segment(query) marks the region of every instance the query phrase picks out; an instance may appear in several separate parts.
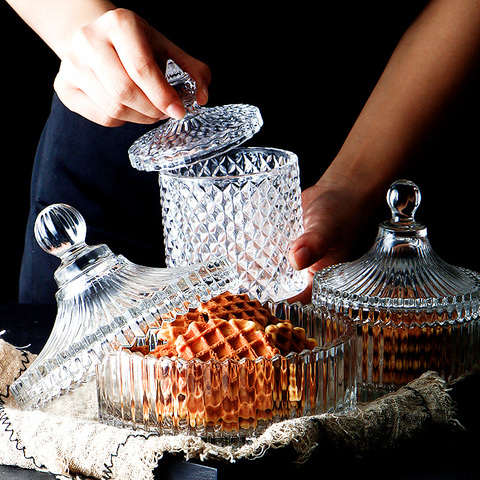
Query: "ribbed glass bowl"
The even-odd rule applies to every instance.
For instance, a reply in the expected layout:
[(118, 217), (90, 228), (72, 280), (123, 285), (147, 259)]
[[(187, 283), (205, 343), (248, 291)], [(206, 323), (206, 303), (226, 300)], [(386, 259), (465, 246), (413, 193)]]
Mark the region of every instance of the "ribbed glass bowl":
[(305, 328), (307, 336), (317, 339), (318, 346), (311, 350), (266, 358), (216, 361), (185, 360), (145, 355), (125, 349), (109, 354), (96, 369), (100, 421), (105, 424), (157, 432), (161, 434), (182, 434), (199, 436), (222, 443), (237, 441), (260, 434), (269, 426), (278, 421), (329, 412), (347, 412), (356, 406), (357, 347), (355, 326), (348, 319), (308, 305), (266, 302), (266, 306), (280, 319), (288, 319), (295, 325)]

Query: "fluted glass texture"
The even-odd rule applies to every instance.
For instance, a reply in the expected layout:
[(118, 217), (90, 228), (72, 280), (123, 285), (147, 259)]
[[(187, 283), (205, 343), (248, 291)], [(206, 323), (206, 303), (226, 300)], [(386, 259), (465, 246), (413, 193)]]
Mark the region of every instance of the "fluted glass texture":
[(214, 256), (225, 255), (237, 268), (242, 286), (253, 296), (263, 301), (270, 299), (278, 301), (294, 296), (306, 287), (306, 280), (303, 274), (292, 268), (287, 257), (291, 242), (303, 233), (303, 218), (297, 156), (293, 153), (277, 149), (259, 148), (240, 148), (183, 168), (159, 174), (167, 266), (178, 267), (193, 263), (206, 261)]
[(190, 272), (185, 270), (171, 273), (166, 269), (155, 269), (136, 265), (121, 256), (113, 261), (108, 270), (99, 278), (80, 278), (67, 289), (61, 289), (57, 298), (57, 315), (53, 329), (46, 344), (36, 359), (12, 386), (11, 390), (18, 402), (25, 408), (38, 408), (94, 377), (94, 366), (117, 345), (131, 345), (136, 337), (143, 336), (149, 327), (160, 325), (163, 319), (172, 319), (209, 298), (225, 291), (234, 284), (235, 273), (221, 262), (192, 267)]
[(23, 408), (40, 407), (92, 378), (95, 366), (107, 353), (120, 345), (130, 346), (152, 326), (159, 326), (163, 320), (169, 321), (212, 297), (236, 286), (238, 279), (234, 267), (224, 258), (213, 259), (209, 262), (176, 269), (156, 268), (137, 265), (120, 255), (115, 255), (106, 245), (90, 246), (85, 244), (86, 225), (83, 218), (78, 211), (67, 205), (55, 204), (44, 209), (37, 218), (35, 231), (38, 242), (46, 251), (61, 258), (62, 262), (54, 275), (59, 287), (56, 295), (57, 313), (53, 329), (43, 349), (34, 361), (11, 387), (12, 394)]
[(355, 326), (351, 322), (325, 310), (315, 311), (311, 305), (289, 304), (285, 302), (267, 302), (268, 306), (275, 315), (305, 329), (308, 337), (314, 337), (319, 345), (313, 349), (285, 356), (277, 355), (270, 359), (265, 358), (217, 361), (185, 360), (177, 358), (147, 356), (127, 350), (123, 350), (107, 355), (102, 363), (97, 366), (97, 378), (100, 422), (118, 426), (144, 429), (162, 434), (187, 434), (227, 442), (261, 434), (269, 425), (282, 420), (329, 412), (342, 413), (350, 410), (356, 406), (356, 374), (357, 362)]
[(433, 251), (427, 236), (426, 228), (414, 220), (413, 215), (420, 202), (418, 187), (407, 180), (393, 183), (387, 195), (392, 212), (392, 220), (381, 224), (376, 240), (370, 251), (357, 260), (328, 267), (316, 273), (313, 282), (312, 302), (316, 305), (352, 318), (357, 325), (361, 359), (359, 386), (362, 400), (369, 400), (399, 388), (428, 370), (434, 370), (447, 381), (452, 381), (473, 368), (480, 360), (480, 275), (470, 270), (448, 264)]

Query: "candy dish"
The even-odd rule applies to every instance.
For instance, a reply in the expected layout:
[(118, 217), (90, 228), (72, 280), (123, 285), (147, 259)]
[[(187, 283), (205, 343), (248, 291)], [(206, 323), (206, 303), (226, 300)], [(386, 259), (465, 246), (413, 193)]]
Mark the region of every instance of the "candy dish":
[[(217, 442), (243, 441), (248, 437), (260, 435), (268, 426), (278, 421), (329, 412), (347, 412), (356, 406), (356, 333), (354, 325), (346, 319), (323, 310), (315, 310), (313, 306), (269, 301), (264, 306), (280, 319), (285, 319), (305, 329), (307, 335), (316, 339), (319, 344), (315, 348), (267, 358), (263, 357), (204, 361), (196, 359), (187, 361), (179, 357), (156, 356), (123, 349), (108, 354), (96, 368), (100, 421), (106, 424), (156, 432), (160, 434), (182, 434), (199, 436)], [(155, 338), (157, 331), (152, 328), (151, 337)]]
[(166, 78), (177, 91), (187, 113), (182, 120), (170, 119), (139, 138), (128, 150), (132, 166), (141, 171), (158, 172), (166, 262), (167, 266), (177, 268), (193, 263), (205, 262), (217, 256), (225, 256), (237, 269), (242, 287), (252, 295), (264, 301), (271, 299), (278, 301), (294, 297), (307, 287), (307, 276), (293, 268), (288, 260), (288, 252), (293, 241), (303, 233), (303, 216), (298, 159), (295, 153), (276, 148), (242, 147), (243, 143), (257, 133), (263, 124), (259, 109), (253, 105), (235, 104), (212, 107), (200, 107), (196, 101), (196, 85), (193, 79), (170, 59), (166, 67)]
[(359, 388), (362, 400), (370, 400), (399, 388), (428, 370), (434, 370), (447, 381), (452, 381), (469, 371), (480, 361), (480, 275), (474, 271), (448, 264), (433, 251), (428, 238), (426, 227), (415, 220), (415, 213), (420, 204), (421, 197), (419, 187), (409, 180), (400, 180), (393, 183), (387, 193), (387, 201), (391, 209), (392, 219), (381, 224), (373, 247), (358, 260), (331, 266), (317, 272), (314, 277), (312, 299), (314, 304), (330, 311), (349, 316), (357, 324), (361, 355)]

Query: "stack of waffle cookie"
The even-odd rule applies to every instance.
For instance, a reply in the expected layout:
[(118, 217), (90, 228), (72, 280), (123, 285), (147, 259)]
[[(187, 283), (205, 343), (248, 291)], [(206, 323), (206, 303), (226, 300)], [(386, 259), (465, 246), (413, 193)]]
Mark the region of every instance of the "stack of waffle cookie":
[[(196, 309), (177, 317), (171, 322), (164, 322), (154, 335), (158, 343), (151, 352), (147, 346), (131, 348), (135, 352), (139, 352), (145, 361), (139, 382), (157, 382), (151, 393), (149, 418), (155, 418), (158, 424), (177, 431), (187, 427), (204, 435), (217, 435), (221, 432), (251, 431), (256, 428), (263, 428), (275, 419), (284, 419), (315, 408), (317, 397), (316, 383), (309, 380), (310, 370), (304, 370), (304, 358), (287, 358), (289, 352), (308, 353), (318, 344), (314, 339), (308, 338), (304, 329), (295, 326), (288, 320), (280, 320), (258, 301), (245, 294), (232, 294), (227, 292), (203, 303)], [(142, 397), (140, 411), (146, 412), (144, 403), (146, 398)], [(139, 371), (129, 367), (128, 373)], [(160, 360), (151, 359), (152, 355)]]
[(316, 340), (307, 337), (303, 328), (293, 326), (291, 322), (278, 319), (256, 299), (252, 299), (246, 294), (232, 294), (227, 292), (203, 303), (196, 309), (178, 317), (172, 322), (164, 322), (157, 335), (160, 342), (154, 350), (149, 352), (143, 347), (139, 350), (143, 353), (150, 353), (156, 356), (180, 357), (186, 360), (198, 359), (203, 361), (232, 359), (239, 360), (245, 358), (254, 359), (259, 357), (270, 358), (277, 354), (286, 355), (291, 352), (300, 352), (306, 349), (312, 350), (317, 344)]

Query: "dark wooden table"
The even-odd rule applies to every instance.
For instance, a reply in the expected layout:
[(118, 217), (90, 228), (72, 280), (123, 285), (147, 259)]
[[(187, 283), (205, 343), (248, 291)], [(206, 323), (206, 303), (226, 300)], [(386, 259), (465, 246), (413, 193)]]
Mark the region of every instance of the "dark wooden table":
[[(476, 376), (454, 385), (450, 393), (457, 406), (458, 418), (467, 429), (462, 433), (428, 432), (424, 437), (411, 439), (392, 450), (382, 450), (359, 458), (354, 452), (337, 451), (326, 446), (321, 445), (305, 464), (297, 465), (295, 461), (297, 455), (291, 447), (270, 450), (260, 459), (238, 461), (234, 463), (215, 461), (185, 461), (182, 455), (166, 455), (160, 461), (155, 473), (155, 479), (170, 480), (223, 480), (270, 478), (275, 479), (294, 478), (314, 479), (318, 478), (347, 479), (431, 480), (480, 480), (480, 415), (477, 411), (480, 404), (480, 381)], [(53, 307), (10, 304), (0, 304), (0, 331), (5, 330), (2, 339), (16, 346), (29, 346), (30, 352), (39, 353), (46, 341), (53, 325), (57, 309)], [(54, 480), (55, 476), (51, 474), (0, 465), (0, 480)]]

